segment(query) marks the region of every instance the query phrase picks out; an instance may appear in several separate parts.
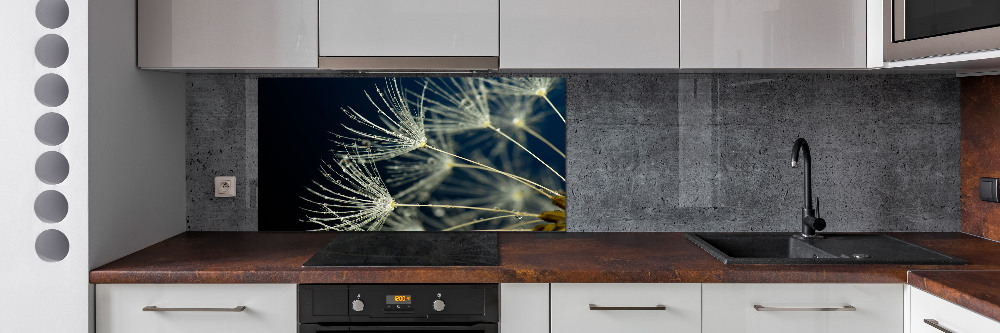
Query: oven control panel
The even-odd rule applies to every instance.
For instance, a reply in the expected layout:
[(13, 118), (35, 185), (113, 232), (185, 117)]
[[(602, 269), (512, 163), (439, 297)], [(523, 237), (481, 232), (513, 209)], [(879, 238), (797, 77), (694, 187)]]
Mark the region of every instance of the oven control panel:
[(413, 312), (412, 295), (385, 295), (385, 305), (384, 310), (388, 313), (394, 312), (401, 313)]
[(409, 285), (299, 285), (299, 306), (301, 322), (389, 322), (428, 321), (477, 322), (489, 322), (498, 319), (498, 304), (499, 300), (498, 285), (493, 284), (440, 285), (418, 284)]

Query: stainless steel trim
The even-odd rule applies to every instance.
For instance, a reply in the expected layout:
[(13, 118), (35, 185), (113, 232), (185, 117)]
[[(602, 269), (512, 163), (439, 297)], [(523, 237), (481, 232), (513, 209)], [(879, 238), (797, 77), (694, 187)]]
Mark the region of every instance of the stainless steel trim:
[(600, 306), (593, 304), (589, 304), (590, 310), (609, 310), (613, 311), (620, 310), (666, 310), (666, 305), (659, 305), (644, 307), (614, 307)]
[(900, 42), (894, 42), (893, 28), (896, 20), (894, 0), (883, 0), (883, 60), (887, 62), (907, 60), (981, 51), (1000, 49), (1000, 27), (991, 28), (969, 31), (947, 35)]
[(945, 328), (941, 326), (937, 320), (931, 319), (926, 319), (922, 320), (928, 325), (941, 331), (947, 333), (954, 333), (954, 332)]
[(770, 307), (756, 304), (753, 306), (756, 311), (772, 311), (781, 312), (804, 311), (856, 311), (857, 309), (851, 305), (847, 305), (839, 307)]
[(231, 308), (162, 308), (155, 306), (144, 306), (142, 311), (169, 312), (243, 312), (246, 308), (246, 306), (238, 306)]
[(396, 71), (453, 71), (476, 70), (486, 71), (499, 69), (499, 57), (485, 57), (319, 57), (319, 69), (336, 70), (383, 71), (391, 70)]

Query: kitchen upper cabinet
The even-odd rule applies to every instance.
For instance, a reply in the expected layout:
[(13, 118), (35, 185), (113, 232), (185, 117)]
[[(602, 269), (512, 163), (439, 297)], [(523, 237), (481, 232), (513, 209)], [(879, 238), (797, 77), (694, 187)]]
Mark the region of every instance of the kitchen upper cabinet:
[[(861, 68), (881, 66), (881, 2), (867, 0), (799, 0), (795, 1), (775, 0), (682, 0), (681, 7), (680, 42), (680, 67), (685, 68)], [(869, 36), (876, 39), (872, 57), (878, 59), (878, 66), (870, 66), (868, 54)], [(872, 23), (867, 22), (871, 8)], [(878, 3), (869, 7), (868, 2)]]
[(609, 69), (678, 68), (679, 62), (679, 0), (503, 0), (500, 4), (500, 68), (505, 69), (526, 69), (545, 68), (568, 69), (607, 68)]
[(864, 333), (903, 332), (904, 285), (898, 284), (703, 284), (703, 333), (830, 333), (847, 332)]
[(96, 333), (167, 332), (204, 333), (213, 332), (240, 332), (251, 333), (296, 332), (298, 324), (296, 284), (191, 284), (187, 285), (167, 284), (97, 284), (96, 289)]
[(441, 56), (456, 57), (498, 57), (499, 53), (500, 0), (320, 0), (319, 45), (319, 55), (326, 57), (346, 56), (351, 57), (380, 57), (393, 56), (416, 57)]
[(317, 68), (317, 0), (211, 0), (138, 0), (138, 67), (143, 68), (189, 68), (193, 69), (258, 68)]
[(600, 333), (617, 332), (640, 333), (666, 332), (679, 333), (697, 333), (701, 331), (701, 284), (607, 283), (558, 283), (551, 285), (551, 333)]
[(1000, 332), (1000, 323), (937, 297), (921, 290), (909, 287), (910, 297), (909, 333), (939, 333), (944, 332), (957, 333)]

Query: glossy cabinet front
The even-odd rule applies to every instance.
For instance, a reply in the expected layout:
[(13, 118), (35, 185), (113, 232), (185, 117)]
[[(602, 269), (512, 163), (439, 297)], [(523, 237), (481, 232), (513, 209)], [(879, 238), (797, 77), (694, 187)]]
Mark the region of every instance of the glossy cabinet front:
[(903, 332), (904, 285), (898, 284), (703, 284), (703, 333), (832, 333), (845, 332), (866, 333)]
[(910, 333), (939, 333), (944, 331), (955, 333), (1000, 332), (1000, 322), (990, 319), (918, 289), (910, 287), (910, 312), (909, 319)]
[(297, 317), (296, 284), (97, 284), (95, 297), (96, 333), (168, 332), (203, 333), (213, 332), (272, 333), (297, 331)]
[(549, 293), (550, 283), (502, 283), (500, 287), (500, 325), (501, 333), (549, 333)]
[(138, 0), (138, 67), (143, 68), (176, 68), (207, 69), (248, 68), (292, 69), (317, 67), (317, 4), (315, 0), (256, 0), (252, 1), (236, 0)]
[(771, 0), (681, 0), (680, 65), (683, 68), (867, 68), (867, 0), (799, 0), (793, 1)]
[(405, 57), (434, 56), (462, 57), (479, 56), (499, 56), (499, 0), (319, 0), (319, 56), (358, 57), (392, 56)]
[(679, 5), (678, 0), (503, 0), (500, 4), (501, 8), (500, 41), (500, 66), (504, 69), (554, 68), (559, 69), (616, 68), (677, 68), (679, 55)]
[(551, 333), (599, 333), (618, 332), (641, 333), (665, 332), (680, 333), (701, 333), (701, 284), (615, 283), (596, 283), (590, 284), (558, 283), (551, 285)]

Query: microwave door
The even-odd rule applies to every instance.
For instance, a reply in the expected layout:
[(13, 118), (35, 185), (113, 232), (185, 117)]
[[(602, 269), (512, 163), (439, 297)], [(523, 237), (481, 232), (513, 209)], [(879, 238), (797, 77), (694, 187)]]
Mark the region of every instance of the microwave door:
[(994, 0), (883, 0), (883, 33), (884, 39), (883, 50), (884, 61), (890, 62), (1000, 49), (1000, 1)]
[(894, 19), (893, 30), (893, 37), (895, 41), (904, 41), (941, 36), (1000, 26), (1000, 1), (992, 0), (893, 0)]

